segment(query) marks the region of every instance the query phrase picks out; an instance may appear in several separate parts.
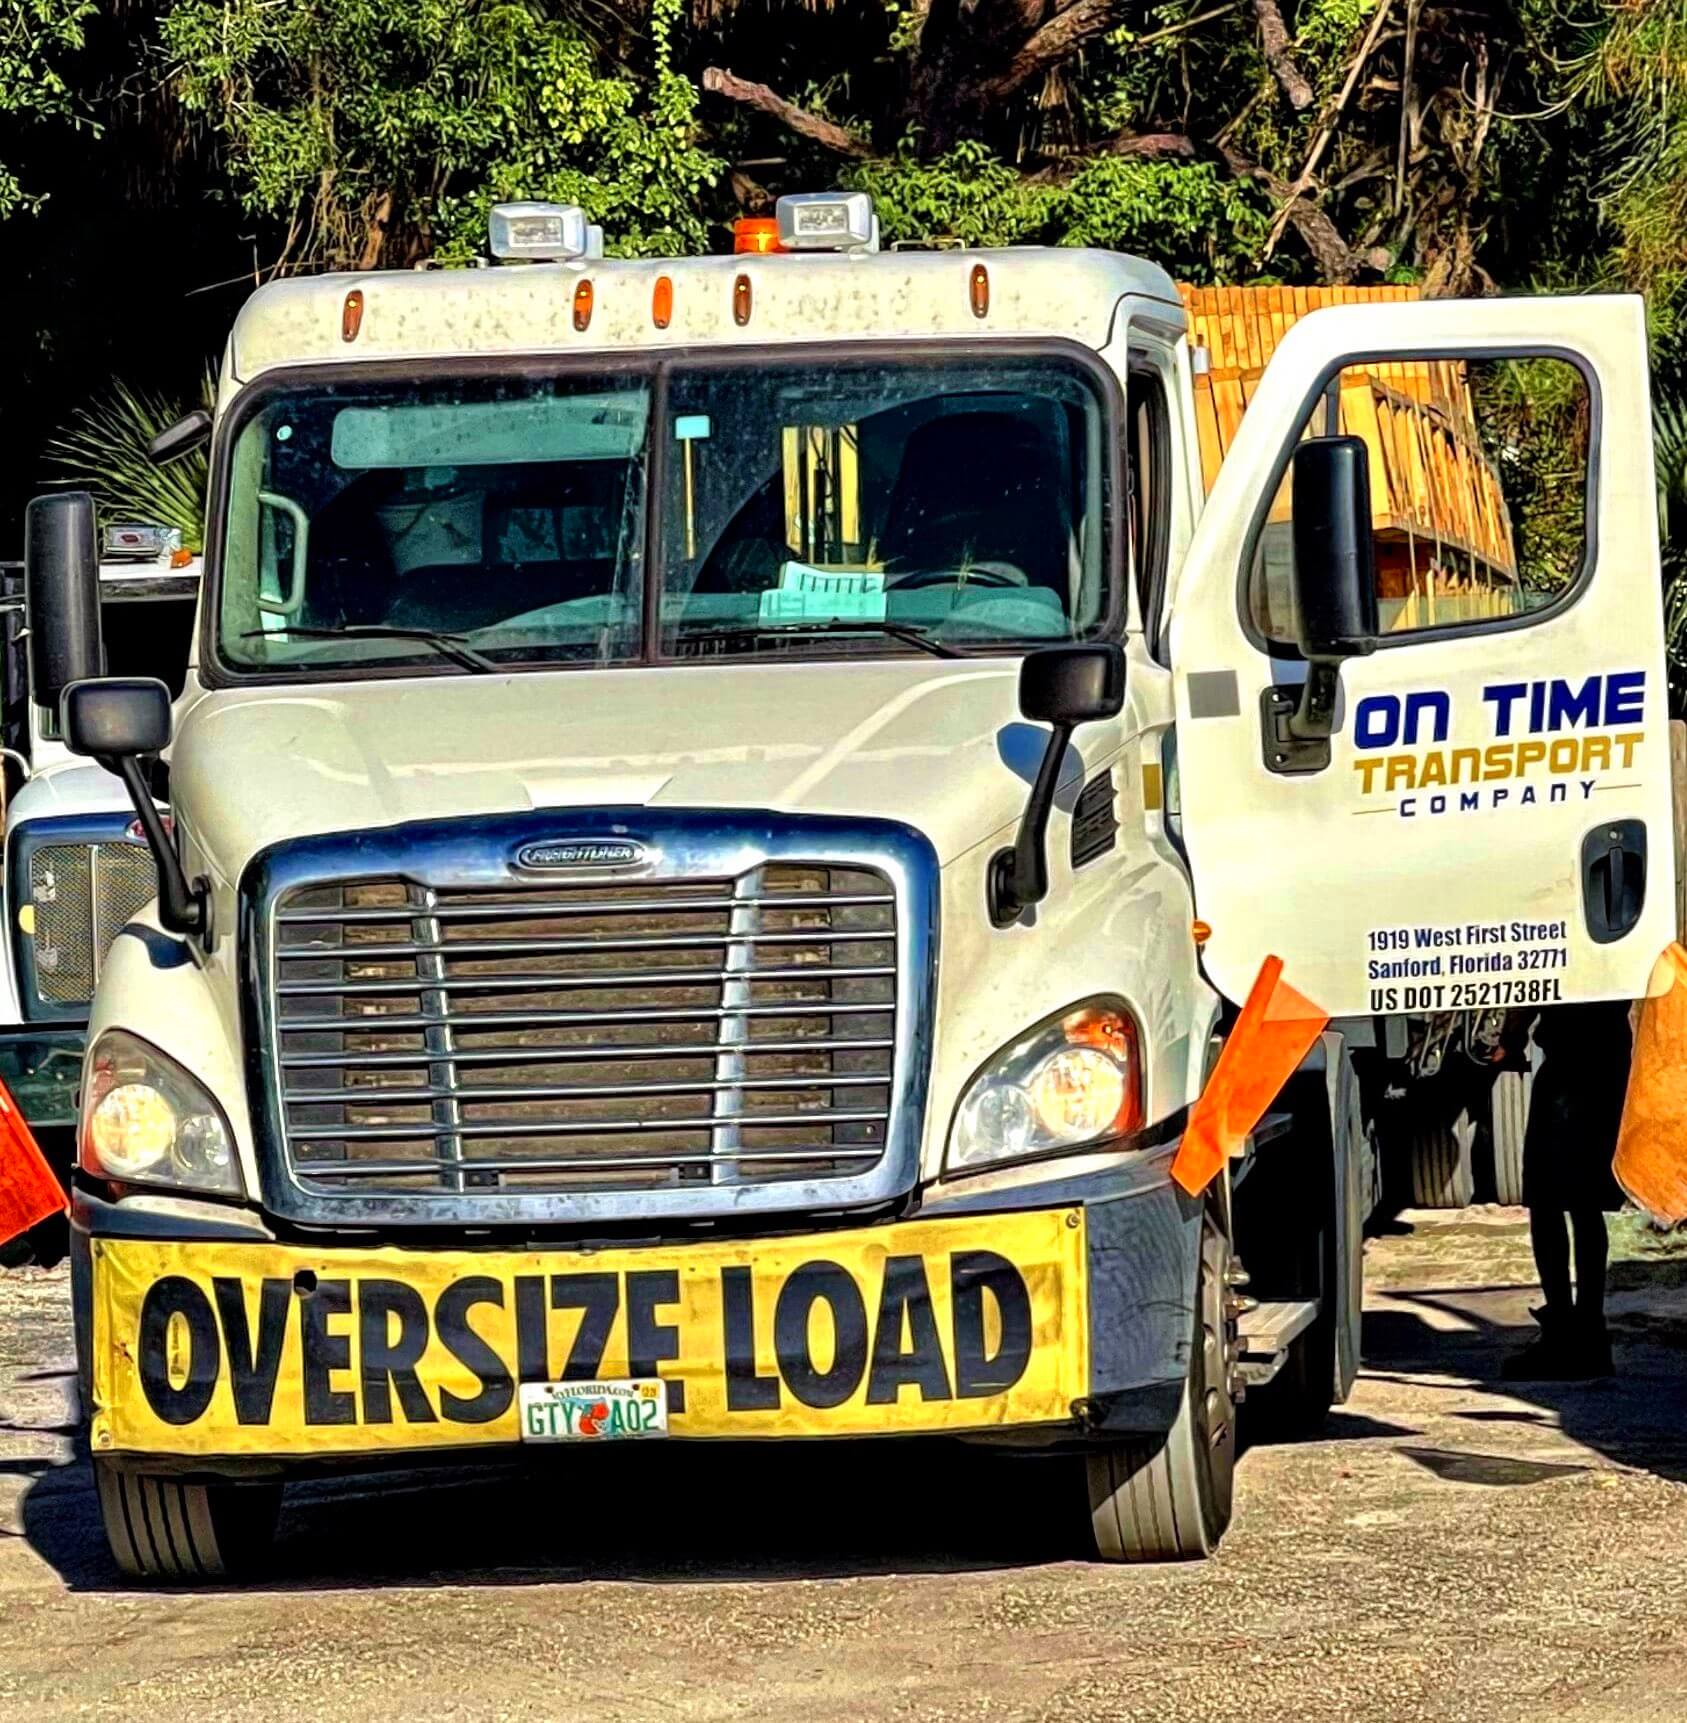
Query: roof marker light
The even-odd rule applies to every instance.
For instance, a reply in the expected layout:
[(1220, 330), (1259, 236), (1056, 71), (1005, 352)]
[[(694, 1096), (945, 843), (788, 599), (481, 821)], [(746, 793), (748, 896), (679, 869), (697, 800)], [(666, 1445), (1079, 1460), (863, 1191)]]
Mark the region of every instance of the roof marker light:
[(740, 327), (748, 325), (751, 316), (752, 302), (752, 293), (750, 280), (747, 274), (739, 274), (735, 279), (733, 291), (733, 313), (735, 321)]
[(523, 261), (567, 261), (590, 255), (593, 236), (583, 211), (578, 206), (537, 202), (515, 202), (493, 206), (489, 220), (489, 249), (495, 259)]
[(672, 279), (666, 275), (660, 275), (654, 285), (652, 295), (652, 320), (657, 329), (666, 329), (671, 324), (673, 310), (674, 290)]
[(577, 332), (584, 333), (589, 327), (593, 309), (593, 288), (590, 279), (581, 279), (576, 287), (573, 298), (573, 326)]
[(776, 221), (780, 244), (785, 250), (863, 251), (876, 252), (879, 248), (879, 227), (870, 196), (864, 192), (824, 192), (782, 196), (776, 202)]
[(734, 252), (740, 254), (768, 254), (783, 250), (778, 220), (767, 217), (744, 217), (734, 221)]
[(341, 337), (343, 342), (350, 343), (356, 339), (360, 331), (364, 305), (364, 295), (360, 289), (353, 289), (346, 294), (343, 304), (341, 326)]

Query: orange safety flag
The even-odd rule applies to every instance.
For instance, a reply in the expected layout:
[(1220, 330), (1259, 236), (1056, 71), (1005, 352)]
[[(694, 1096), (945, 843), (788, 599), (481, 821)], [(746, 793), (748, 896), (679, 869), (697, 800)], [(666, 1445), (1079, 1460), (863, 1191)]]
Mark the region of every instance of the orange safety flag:
[(1328, 1016), (1282, 979), (1283, 961), (1274, 955), (1266, 957), (1241, 1012), (1190, 1115), (1183, 1138), (1171, 1167), (1171, 1177), (1192, 1197), (1204, 1191), (1229, 1157), (1239, 1152), (1247, 1138), (1328, 1023)]
[(67, 1201), (62, 1186), (43, 1156), (28, 1125), (4, 1083), (0, 1081), (0, 1246), (64, 1209)]
[(1641, 1007), (1613, 1171), (1625, 1194), (1662, 1224), (1674, 1225), (1687, 1218), (1687, 951), (1677, 942), (1666, 949), (1655, 965)]

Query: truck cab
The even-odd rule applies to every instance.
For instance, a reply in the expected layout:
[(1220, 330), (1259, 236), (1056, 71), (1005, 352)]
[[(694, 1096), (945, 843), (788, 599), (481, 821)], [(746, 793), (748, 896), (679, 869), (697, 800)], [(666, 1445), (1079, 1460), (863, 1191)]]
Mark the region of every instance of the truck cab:
[[(1095, 1554), (1118, 1560), (1205, 1555), (1228, 1523), (1238, 1397), (1291, 1426), (1316, 1421), (1356, 1368), (1361, 1229), (1377, 1180), (1356, 1060), (1404, 1013), (1635, 996), (1674, 928), (1662, 634), (1642, 309), (1626, 299), (1447, 302), (1319, 310), (1283, 335), (1204, 502), (1196, 381), (1210, 372), (1175, 284), (1151, 262), (1093, 251), (881, 254), (865, 197), (834, 193), (782, 203), (778, 247), (694, 260), (607, 261), (576, 209), (517, 205), (494, 213), (495, 268), (279, 281), (252, 295), (229, 339), (212, 436), (212, 505), (197, 628), (182, 691), (102, 674), (84, 621), (86, 522), (37, 502), (31, 614), (68, 745), (119, 773), (159, 865), (159, 897), (112, 944), (93, 999), (73, 1216), (78, 1331), (106, 1529), (126, 1572), (180, 1577), (228, 1572), (260, 1550), (287, 1470), (528, 1443), (951, 1433), (1066, 1468)], [(1563, 577), (1433, 615), (1381, 592), (1374, 499), (1409, 443), (1354, 435), (1342, 378), (1380, 365), (1407, 400), (1415, 367), (1563, 363), (1586, 394), (1584, 478), (1557, 499), (1583, 530)], [(1274, 962), (1318, 1024), (1272, 1105), (1218, 1135), (1237, 1156), (1192, 1190), (1171, 1168), (1239, 1009)], [(167, 759), (173, 831), (157, 818), (155, 760)], [(1436, 581), (1457, 587), (1459, 547), (1439, 545)]]

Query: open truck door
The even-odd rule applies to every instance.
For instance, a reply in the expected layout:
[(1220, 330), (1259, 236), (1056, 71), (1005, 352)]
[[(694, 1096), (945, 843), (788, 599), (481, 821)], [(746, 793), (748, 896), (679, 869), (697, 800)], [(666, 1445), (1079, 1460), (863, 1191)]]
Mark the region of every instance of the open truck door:
[(1644, 310), (1637, 297), (1437, 301), (1316, 311), (1287, 331), (1248, 404), (1195, 533), (1174, 594), (1172, 635), (1182, 824), (1213, 984), (1240, 1001), (1269, 954), (1283, 958), (1286, 978), (1330, 1016), (1495, 1008), (1636, 997), (1676, 928), (1664, 638)]

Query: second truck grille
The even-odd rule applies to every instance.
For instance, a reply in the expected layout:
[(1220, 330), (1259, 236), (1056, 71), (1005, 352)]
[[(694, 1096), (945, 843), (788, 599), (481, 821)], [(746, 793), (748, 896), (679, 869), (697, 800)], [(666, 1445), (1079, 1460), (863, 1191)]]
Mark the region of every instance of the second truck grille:
[(28, 886), (33, 913), (33, 953), (36, 988), (42, 999), (59, 1006), (90, 1001), (104, 957), (119, 930), (157, 894), (156, 868), (145, 847), (127, 842), (43, 844), (28, 857)]
[(879, 1160), (887, 1142), (895, 1033), (896, 937), (894, 894), (883, 874), (865, 869), (772, 862), (737, 878), (609, 884), (555, 883), (497, 890), (435, 889), (396, 879), (296, 888), (278, 902), (274, 949), (277, 1074), (290, 1172), (303, 1189), (318, 1195), (629, 1190), (859, 1175)]

